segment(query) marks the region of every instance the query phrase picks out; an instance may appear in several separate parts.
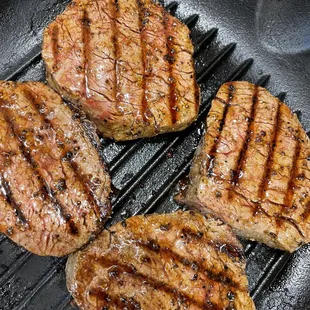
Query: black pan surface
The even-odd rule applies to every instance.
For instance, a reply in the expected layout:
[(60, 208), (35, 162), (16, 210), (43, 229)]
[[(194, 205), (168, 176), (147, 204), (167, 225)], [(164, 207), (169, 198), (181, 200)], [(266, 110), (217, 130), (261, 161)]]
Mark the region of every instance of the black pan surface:
[[(113, 200), (114, 214), (108, 225), (137, 213), (170, 212), (179, 208), (172, 198), (178, 181), (188, 173), (191, 158), (202, 133), (202, 124), (207, 114), (211, 98), (222, 83), (231, 79), (246, 80), (265, 86), (273, 93), (285, 101), (299, 117), (305, 129), (309, 134), (310, 125), (310, 2), (306, 0), (279, 0), (275, 1), (263, 0), (180, 0), (173, 2), (169, 0), (164, 3), (172, 13), (187, 23), (192, 30), (192, 37), (196, 47), (195, 63), (202, 92), (201, 114), (197, 122), (182, 133), (164, 135), (156, 138), (124, 143), (114, 143), (102, 139), (102, 155), (110, 168), (114, 186), (118, 189)], [(15, 309), (40, 310), (55, 309), (74, 309), (71, 299), (66, 289), (64, 269), (66, 258), (39, 257), (31, 254), (13, 243), (6, 237), (0, 235), (0, 309), (10, 310)], [(16, 80), (37, 80), (44, 81), (44, 67), (40, 54), (43, 28), (67, 6), (69, 0), (0, 0), (0, 78)], [(259, 310), (297, 310), (310, 309), (310, 246), (304, 246), (292, 255), (252, 242), (243, 241), (248, 262), (247, 270), (251, 293)]]

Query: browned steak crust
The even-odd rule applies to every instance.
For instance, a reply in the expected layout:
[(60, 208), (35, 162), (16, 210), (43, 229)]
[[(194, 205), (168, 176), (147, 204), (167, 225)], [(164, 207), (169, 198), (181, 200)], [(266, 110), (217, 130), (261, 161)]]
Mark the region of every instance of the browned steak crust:
[(68, 288), (80, 308), (85, 310), (100, 309), (177, 309), (241, 309), (248, 310), (255, 309), (254, 304), (248, 294), (247, 281), (242, 247), (228, 226), (220, 221), (192, 211), (182, 212), (181, 211), (171, 214), (140, 216), (136, 216), (115, 225), (108, 230), (103, 231), (97, 239), (85, 249), (69, 257), (66, 270)]
[(0, 231), (6, 234), (14, 241), (35, 254), (42, 255), (62, 256), (70, 253), (79, 248), (88, 241), (90, 237), (99, 230), (111, 211), (109, 199), (110, 189), (110, 178), (100, 158), (96, 149), (90, 140), (80, 121), (76, 119), (76, 115), (65, 105), (57, 94), (42, 83), (34, 82), (22, 83), (0, 82)]
[(196, 119), (199, 106), (199, 90), (196, 82), (192, 56), (193, 48), (189, 35), (189, 29), (160, 6), (149, 0), (76, 0), (45, 29), (42, 55), (46, 65), (48, 83), (68, 100), (85, 110), (90, 117), (105, 136), (119, 140), (127, 140), (152, 136), (166, 132), (183, 130)]
[(231, 82), (223, 85), (218, 92), (216, 97), (213, 101), (207, 120), (207, 129), (195, 156), (190, 175), (190, 185), (180, 200), (203, 212), (211, 212), (232, 226), (240, 236), (266, 243), (267, 245), (292, 252), (302, 244), (310, 241), (310, 229), (309, 225), (310, 207), (310, 146), (309, 139), (297, 118), (286, 105), (273, 96), (265, 89), (246, 82)]

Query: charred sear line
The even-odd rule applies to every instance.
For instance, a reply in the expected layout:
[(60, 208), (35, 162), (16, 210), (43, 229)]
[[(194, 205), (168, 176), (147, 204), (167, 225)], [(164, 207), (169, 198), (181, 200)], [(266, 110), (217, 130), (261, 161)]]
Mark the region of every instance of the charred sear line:
[(84, 89), (86, 97), (86, 98), (90, 98), (88, 82), (89, 64), (90, 51), (89, 49), (90, 33), (90, 29), (91, 21), (89, 18), (87, 10), (84, 7), (83, 11), (82, 20), (81, 18), (82, 36), (83, 48), (84, 62), (83, 66), (84, 72)]
[(54, 61), (53, 66), (53, 70), (56, 71), (57, 71), (59, 62), (59, 29), (57, 24), (55, 23), (52, 29), (51, 38), (52, 42), (52, 46), (53, 60)]
[(169, 14), (163, 9), (162, 8), (163, 20), (164, 26), (168, 52), (164, 57), (164, 60), (168, 62), (169, 66), (169, 76), (168, 80), (169, 84), (169, 96), (170, 106), (171, 118), (172, 124), (175, 124), (178, 120), (178, 113), (177, 115), (178, 107), (178, 98), (176, 92), (176, 81), (173, 75), (173, 65), (175, 61), (174, 50), (174, 37), (173, 37), (169, 35), (168, 36), (167, 25), (169, 18)]
[[(58, 211), (61, 216), (67, 223), (69, 227), (70, 231), (72, 235), (77, 235), (79, 232), (70, 214), (65, 214), (63, 210), (65, 209), (56, 197), (55, 194), (51, 189), (47, 183), (42, 177), (37, 170), (33, 167), (35, 171), (37, 176), (39, 176), (39, 181), (41, 184), (41, 195), (44, 197), (49, 197), (52, 203), (54, 208)], [(30, 154), (27, 155), (30, 156)]]
[[(118, 308), (118, 309), (139, 310), (141, 309), (141, 304), (132, 297), (128, 298), (124, 296), (118, 295), (119, 296), (114, 296), (110, 294), (108, 294), (106, 290), (100, 287), (95, 287), (97, 288), (91, 288), (88, 292), (89, 295), (91, 299), (95, 298), (97, 301), (101, 301), (105, 304), (109, 306), (114, 306)], [(108, 307), (104, 307), (101, 309), (108, 309)]]
[(294, 219), (281, 215), (277, 215), (276, 218), (276, 219), (278, 226), (281, 226), (282, 224), (282, 222), (286, 222), (290, 224), (297, 230), (301, 237), (305, 238), (305, 236), (301, 229), (300, 228), (298, 224)]
[(143, 67), (142, 88), (143, 92), (142, 97), (142, 101), (141, 112), (143, 119), (144, 122), (147, 122), (147, 110), (148, 106), (146, 96), (146, 79), (148, 75), (146, 65), (146, 58), (145, 60), (146, 54), (146, 47), (143, 38), (144, 25), (147, 19), (147, 18), (144, 16), (149, 14), (147, 8), (144, 8), (142, 3), (138, 0), (137, 3), (139, 10), (139, 21), (140, 41), (141, 48), (142, 62)]
[(217, 98), (215, 99), (218, 100), (224, 104), (224, 109), (222, 118), (218, 129), (218, 133), (212, 148), (209, 154), (208, 153), (209, 161), (209, 165), (207, 170), (207, 174), (208, 178), (213, 176), (213, 171), (215, 164), (215, 157), (217, 150), (218, 145), (225, 123), (226, 118), (232, 99), (233, 101), (233, 96), (235, 89), (234, 87), (231, 83), (229, 86), (229, 91), (227, 95), (228, 97), (227, 101)]
[(240, 174), (242, 171), (245, 161), (245, 157), (251, 137), (251, 135), (253, 131), (253, 126), (254, 124), (256, 107), (258, 95), (258, 90), (259, 90), (257, 85), (255, 85), (254, 91), (252, 99), (252, 103), (250, 117), (248, 120), (248, 126), (245, 139), (240, 153), (239, 156), (236, 167), (232, 172), (231, 185), (235, 186), (239, 183)]
[[(109, 269), (109, 277), (111, 281), (115, 280), (122, 275), (127, 275), (136, 279), (142, 282), (140, 283), (147, 287), (149, 286), (156, 290), (162, 291), (174, 297), (179, 305), (187, 306), (194, 305), (203, 309), (208, 309), (204, 303), (200, 302), (189, 295), (185, 293), (180, 292), (175, 288), (166, 283), (150, 277), (143, 274), (138, 271), (136, 267), (131, 264), (123, 264), (116, 260), (110, 260), (107, 258), (100, 258), (95, 261), (101, 266), (106, 269)], [(212, 306), (214, 307), (209, 309), (221, 309), (215, 305)]]
[[(232, 290), (239, 288), (240, 285), (232, 279), (227, 276), (224, 272), (216, 273), (211, 269), (205, 269), (202, 261), (192, 261), (188, 258), (184, 257), (173, 251), (169, 248), (165, 247), (161, 247), (153, 240), (149, 240), (148, 242), (136, 241), (136, 244), (140, 247), (151, 251), (160, 254), (161, 257), (165, 258), (165, 261), (169, 261), (172, 260), (181, 264), (186, 267), (191, 268), (196, 271), (207, 275), (208, 278), (212, 281), (226, 285), (232, 288)], [(225, 253), (231, 257), (233, 256), (234, 258), (239, 257), (240, 253), (241, 252), (230, 250), (234, 247), (227, 245), (223, 245), (213, 244), (210, 242), (206, 243), (212, 247), (218, 252)], [(188, 237), (188, 231), (186, 238), (191, 238), (193, 237)], [(200, 242), (206, 242), (204, 240)], [(193, 232), (193, 234), (198, 235)]]
[(294, 194), (295, 181), (298, 175), (298, 162), (300, 154), (301, 149), (301, 145), (299, 140), (297, 140), (297, 141), (294, 154), (292, 168), (290, 175), (290, 179), (288, 183), (288, 187), (286, 196), (285, 201), (285, 203), (284, 203), (286, 207), (291, 207), (293, 202)]
[[(249, 207), (250, 209), (251, 207), (253, 216), (259, 215), (259, 214), (263, 215), (262, 214), (269, 218), (271, 217), (262, 206), (259, 202), (254, 201), (250, 201)], [(243, 200), (248, 201), (248, 198), (244, 196), (244, 195), (239, 192), (236, 191), (235, 188), (232, 188), (231, 191), (233, 191), (233, 194), (238, 196), (243, 199)]]
[(24, 87), (22, 91), (23, 95), (32, 107), (37, 111), (38, 111), (38, 114), (43, 123), (48, 126), (51, 126), (50, 121), (46, 118), (44, 116), (42, 112), (40, 111), (44, 111), (44, 102), (41, 101), (43, 100), (39, 100), (36, 95), (30, 88), (26, 87)]
[[(30, 151), (25, 145), (25, 136), (21, 135), (15, 130), (13, 122), (10, 120), (13, 119), (7, 113), (3, 113), (5, 120), (9, 126), (10, 130), (17, 139), (19, 144), (19, 149), (20, 153), (32, 168), (34, 172), (34, 174), (37, 178), (40, 184), (40, 195), (44, 198), (49, 197), (55, 209), (59, 211), (59, 213), (64, 220), (68, 223), (70, 230), (72, 234), (78, 234), (78, 230), (71, 218), (63, 213), (64, 208), (55, 196), (55, 194), (49, 187), (46, 181), (43, 177), (38, 170), (38, 164), (31, 155)], [(36, 107), (35, 101), (30, 101)], [(33, 96), (32, 99), (35, 99), (35, 96)], [(29, 92), (31, 95), (33, 94)]]
[(12, 193), (9, 183), (5, 180), (4, 176), (0, 173), (0, 193), (2, 193), (4, 197), (7, 202), (12, 208), (14, 211), (19, 223), (24, 226), (28, 225), (27, 221), (18, 204), (15, 200)]
[(96, 214), (99, 219), (103, 218), (105, 216), (103, 208), (107, 208), (110, 206), (104, 205), (103, 206), (97, 197), (94, 192), (95, 189), (91, 187), (95, 187), (96, 185), (91, 184), (91, 180), (89, 180), (89, 178), (85, 176), (81, 173), (81, 169), (78, 166), (74, 161), (69, 161), (69, 163), (72, 169), (75, 173), (75, 176), (82, 186), (84, 191), (87, 196), (87, 200), (88, 200), (90, 205), (93, 206), (94, 210)]
[[(80, 173), (81, 169), (76, 163), (72, 161), (73, 157), (73, 153), (69, 148), (65, 148), (63, 152), (61, 160), (68, 163), (71, 169), (74, 173), (77, 181), (82, 187), (87, 196), (89, 202), (90, 200), (90, 204), (94, 206), (98, 217), (103, 216), (99, 207), (99, 202), (97, 202), (94, 193), (93, 189), (91, 187), (90, 181)], [(40, 113), (40, 102), (32, 91), (26, 88), (22, 91), (28, 101), (39, 114), (43, 123), (49, 124), (50, 127), (54, 130), (54, 129), (50, 121), (46, 118), (45, 118), (44, 114)], [(49, 188), (47, 184), (45, 184), (45, 187), (55, 205), (60, 209), (62, 214), (69, 224), (70, 229), (73, 234), (77, 234), (78, 230), (70, 216), (70, 217), (62, 212), (63, 208), (60, 203), (55, 197), (51, 190)], [(68, 186), (62, 186), (59, 184), (62, 190), (66, 190)], [(34, 161), (31, 159), (32, 163)]]
[(119, 7), (118, 0), (115, 0), (114, 5), (115, 3), (115, 7), (111, 13), (112, 18), (111, 22), (112, 36), (113, 45), (114, 61), (114, 70), (115, 90), (114, 95), (115, 101), (115, 105), (117, 112), (119, 109), (119, 100), (118, 96), (121, 92), (119, 78), (120, 71), (119, 68), (119, 63), (120, 55), (117, 38), (118, 35), (117, 30), (117, 22), (119, 11)]
[(264, 168), (264, 173), (261, 184), (260, 185), (258, 193), (258, 199), (259, 197), (261, 201), (266, 198), (265, 197), (266, 192), (271, 175), (271, 169), (273, 162), (273, 157), (277, 139), (280, 120), (281, 115), (280, 114), (280, 107), (281, 103), (279, 102), (278, 102), (276, 118), (274, 126), (272, 142), (270, 146), (269, 145), (268, 155), (265, 167)]
[(227, 101), (223, 100), (223, 99), (216, 96), (215, 98), (214, 96), (214, 100), (216, 100), (220, 102), (224, 105), (227, 105)]

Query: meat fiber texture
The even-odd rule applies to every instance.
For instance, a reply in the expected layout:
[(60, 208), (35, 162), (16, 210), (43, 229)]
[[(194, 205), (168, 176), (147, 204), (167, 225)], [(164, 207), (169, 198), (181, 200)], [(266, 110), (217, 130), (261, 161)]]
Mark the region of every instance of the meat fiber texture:
[(237, 234), (243, 237), (261, 242), (273, 247), (292, 252), (301, 245), (310, 241), (310, 147), (309, 138), (302, 127), (296, 115), (292, 113), (288, 106), (272, 95), (265, 89), (247, 82), (231, 82), (223, 85), (219, 90), (214, 100), (206, 122), (206, 132), (197, 150), (191, 169), (188, 188), (179, 195), (178, 200), (202, 212), (212, 213), (233, 227)]
[(46, 65), (47, 79), (50, 85), (66, 99), (85, 111), (105, 137), (121, 140), (128, 140), (153, 136), (162, 133), (182, 130), (189, 126), (197, 117), (199, 106), (199, 89), (196, 82), (193, 60), (193, 48), (187, 26), (168, 13), (159, 5), (149, 0), (118, 0), (78, 1), (76, 0), (45, 29), (42, 55)]
[(96, 140), (96, 135), (91, 132), (91, 126), (84, 127), (84, 122), (78, 119), (79, 115), (71, 110), (52, 89), (41, 83), (35, 82), (20, 83), (6, 82), (0, 82), (0, 231), (4, 233), (11, 239), (28, 250), (39, 255), (64, 256), (76, 250), (86, 243), (89, 239), (99, 232), (111, 211), (109, 198), (110, 190), (110, 178), (92, 140)]
[(104, 230), (96, 240), (86, 248), (70, 256), (66, 267), (67, 285), (77, 304), (82, 310), (109, 309), (152, 309), (156, 310), (191, 309), (238, 309), (248, 310), (255, 309), (254, 304), (248, 293), (248, 284), (245, 272), (245, 264), (242, 247), (230, 228), (221, 221), (192, 211), (184, 212), (180, 211), (172, 214), (137, 216), (128, 219), (115, 225), (108, 230)]

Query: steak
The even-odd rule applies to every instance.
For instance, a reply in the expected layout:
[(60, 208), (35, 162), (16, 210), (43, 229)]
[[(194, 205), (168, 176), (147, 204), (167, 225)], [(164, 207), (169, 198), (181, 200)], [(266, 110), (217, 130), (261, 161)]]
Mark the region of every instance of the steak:
[(45, 29), (42, 55), (46, 65), (48, 83), (66, 99), (85, 111), (105, 137), (121, 140), (126, 140), (154, 136), (161, 133), (182, 130), (188, 126), (196, 119), (199, 106), (199, 91), (195, 78), (193, 59), (193, 46), (189, 37), (189, 29), (177, 19), (169, 14), (159, 5), (149, 0), (74, 0), (61, 15)]
[(202, 212), (211, 212), (234, 228), (237, 234), (243, 237), (265, 243), (269, 246), (292, 252), (301, 245), (310, 241), (310, 147), (309, 138), (303, 129), (296, 115), (292, 113), (288, 106), (272, 95), (264, 88), (245, 82), (233, 82), (225, 84), (221, 87), (212, 103), (211, 109), (207, 118), (207, 130), (198, 148), (191, 169), (189, 186), (177, 197), (180, 201)]
[(77, 304), (82, 310), (101, 309), (156, 309), (160, 310), (185, 309), (211, 309), (215, 310), (226, 309), (255, 309), (254, 303), (248, 294), (248, 286), (245, 270), (245, 263), (242, 246), (227, 225), (220, 221), (193, 211), (183, 212), (179, 211), (171, 214), (136, 216), (116, 224), (108, 230), (104, 230), (93, 243), (86, 248), (70, 256), (66, 266), (67, 286)]
[(19, 83), (7, 82), (0, 82), (0, 230), (11, 239), (35, 254), (42, 255), (62, 256), (70, 253), (79, 248), (98, 232), (109, 215), (111, 210), (109, 199), (110, 189), (110, 179), (97, 151), (90, 138), (95, 139), (95, 135), (91, 134), (91, 126), (86, 130), (83, 121), (78, 119), (78, 114), (70, 110), (56, 93), (43, 84), (36, 82)]

